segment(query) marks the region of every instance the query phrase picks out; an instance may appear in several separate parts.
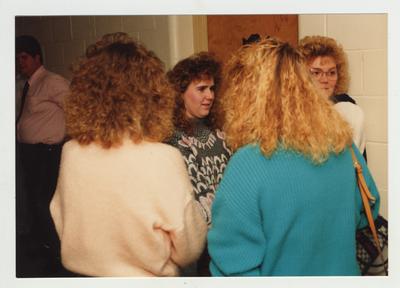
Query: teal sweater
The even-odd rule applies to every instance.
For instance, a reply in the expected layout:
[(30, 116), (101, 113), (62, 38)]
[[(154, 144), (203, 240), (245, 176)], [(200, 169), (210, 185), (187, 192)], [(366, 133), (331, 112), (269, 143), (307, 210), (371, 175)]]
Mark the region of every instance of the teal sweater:
[[(222, 180), (217, 190), (215, 200), (212, 207), (213, 223), (208, 235), (208, 247), (211, 258), (210, 268), (213, 276), (261, 276), (274, 275), (279, 276), (360, 275), (356, 257), (355, 229), (366, 226), (367, 222), (362, 212), (362, 203), (356, 180), (350, 152), (348, 149), (338, 155), (333, 154), (321, 165), (315, 165), (303, 156), (292, 151), (278, 150), (269, 158), (263, 157), (258, 145), (248, 145), (238, 150), (229, 161)], [(364, 160), (357, 148), (353, 145), (357, 157), (362, 166), (364, 175), (371, 192), (378, 199), (373, 206), (374, 218), (379, 212), (379, 194)]]

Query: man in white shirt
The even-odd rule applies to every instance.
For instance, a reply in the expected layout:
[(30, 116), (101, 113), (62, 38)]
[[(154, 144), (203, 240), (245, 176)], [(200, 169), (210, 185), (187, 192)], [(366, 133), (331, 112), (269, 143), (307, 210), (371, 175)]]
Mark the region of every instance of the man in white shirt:
[(16, 116), (16, 135), (17, 139), (16, 160), (17, 173), (16, 190), (17, 212), (17, 277), (38, 277), (55, 276), (63, 270), (59, 257), (59, 243), (48, 208), (56, 186), (61, 151), (65, 136), (65, 123), (63, 106), (64, 98), (69, 92), (69, 82), (61, 76), (44, 69), (41, 47), (38, 41), (32, 36), (24, 35), (16, 38), (16, 59), (18, 73), (27, 80), (24, 86), (20, 109)]

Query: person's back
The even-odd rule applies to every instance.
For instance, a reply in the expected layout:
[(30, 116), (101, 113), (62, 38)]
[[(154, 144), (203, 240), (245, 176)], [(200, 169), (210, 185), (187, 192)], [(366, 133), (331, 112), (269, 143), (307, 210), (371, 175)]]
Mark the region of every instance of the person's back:
[(365, 163), (352, 141), (351, 128), (333, 107), (330, 101), (322, 96), (313, 83), (304, 58), (299, 51), (287, 43), (268, 37), (257, 42), (244, 45), (227, 62), (221, 102), (224, 112), (224, 127), (227, 143), (233, 149), (234, 153), (227, 165), (223, 178), (218, 188), (212, 209), (213, 224), (208, 235), (208, 248), (212, 259), (210, 267), (213, 276), (284, 276), (361, 275), (356, 261), (355, 240), (356, 229), (368, 225), (362, 213), (362, 203), (350, 152), (351, 147), (355, 150), (371, 192), (377, 200), (374, 207), (375, 218), (379, 209), (379, 194)]
[[(236, 152), (232, 157), (226, 169), (225, 174), (217, 192), (224, 194), (223, 199), (218, 199), (213, 207), (213, 217), (219, 232), (209, 232), (209, 249), (213, 252), (212, 256), (215, 260), (211, 267), (213, 275), (272, 275), (276, 276), (333, 275), (360, 275), (355, 256), (355, 229), (367, 225), (355, 211), (361, 211), (361, 203), (354, 174), (351, 156), (349, 150), (337, 155), (331, 155), (323, 165), (315, 165), (301, 154), (281, 149), (276, 152), (268, 159), (261, 152), (259, 146), (247, 145)], [(237, 260), (233, 261), (224, 254), (227, 250), (236, 251)], [(368, 182), (376, 196), (376, 187), (367, 171)], [(247, 237), (252, 240), (248, 243), (243, 239)], [(365, 164), (357, 152), (360, 163)], [(236, 237), (232, 238), (230, 233), (235, 233)], [(235, 243), (242, 243), (239, 248)]]
[(166, 78), (162, 63), (154, 54), (136, 42), (125, 33), (106, 34), (87, 49), (86, 56), (75, 66), (70, 95), (66, 102), (67, 131), (72, 140), (64, 145), (57, 188), (50, 206), (52, 215), (61, 243), (61, 259), (64, 266), (76, 273), (91, 276), (177, 276), (180, 268), (196, 260), (203, 249), (207, 225), (193, 197), (193, 192), (184, 162), (178, 150), (162, 143), (172, 132), (173, 92)]
[(83, 147), (73, 140), (66, 143), (63, 150), (63, 158), (57, 191), (52, 203), (51, 210), (62, 244), (62, 259), (66, 268), (84, 275), (101, 276), (175, 276), (179, 274), (179, 267), (196, 260), (203, 248), (205, 228), (205, 223), (193, 199), (192, 189), (183, 160), (178, 150), (166, 144), (145, 142), (136, 144), (127, 138), (118, 149), (105, 149), (95, 143)]

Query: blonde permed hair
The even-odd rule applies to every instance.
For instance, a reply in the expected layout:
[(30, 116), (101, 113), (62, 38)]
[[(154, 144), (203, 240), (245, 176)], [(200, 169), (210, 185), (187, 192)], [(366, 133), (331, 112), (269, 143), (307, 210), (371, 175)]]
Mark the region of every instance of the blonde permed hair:
[(154, 54), (141, 45), (137, 43), (125, 33), (119, 32), (105, 35), (97, 42), (86, 49), (86, 55), (73, 68), (73, 78), (71, 84), (71, 95), (67, 97), (65, 106), (67, 132), (69, 136), (84, 145), (95, 142), (106, 148), (121, 145), (123, 137), (127, 136), (135, 143), (145, 140), (155, 142), (161, 142), (171, 135), (173, 130), (172, 117), (174, 102), (174, 93), (166, 77), (163, 64)]
[(299, 152), (309, 158), (315, 163), (323, 163), (332, 151), (337, 154), (352, 143), (351, 129), (348, 125), (332, 107), (331, 103), (320, 95), (312, 80), (302, 56), (298, 51), (287, 43), (269, 37), (257, 43), (243, 46), (235, 53), (224, 68), (223, 78), (219, 105), (222, 111), (224, 125), (223, 126), (227, 142), (234, 151), (247, 144), (259, 144), (263, 154), (268, 157), (272, 155), (277, 148), (281, 147)]
[(300, 40), (298, 48), (302, 53), (306, 59), (307, 63), (314, 61), (314, 59), (320, 56), (322, 57), (327, 56), (332, 57), (336, 63), (338, 74), (338, 79), (335, 87), (334, 94), (336, 95), (346, 93), (348, 92), (350, 78), (348, 70), (348, 61), (345, 53), (341, 45), (339, 44), (332, 38), (321, 36), (307, 36)]

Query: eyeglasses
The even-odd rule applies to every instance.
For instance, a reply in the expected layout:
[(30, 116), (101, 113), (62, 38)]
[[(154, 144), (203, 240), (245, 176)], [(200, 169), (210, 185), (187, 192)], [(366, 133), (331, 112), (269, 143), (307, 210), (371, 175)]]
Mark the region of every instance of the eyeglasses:
[(318, 80), (322, 78), (325, 75), (328, 80), (336, 80), (338, 76), (337, 69), (335, 68), (331, 70), (327, 71), (324, 71), (320, 69), (316, 68), (311, 68), (310, 71), (313, 77), (317, 79)]

